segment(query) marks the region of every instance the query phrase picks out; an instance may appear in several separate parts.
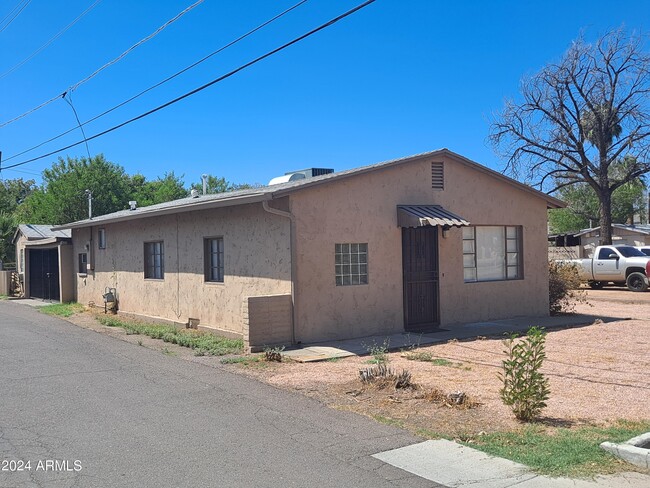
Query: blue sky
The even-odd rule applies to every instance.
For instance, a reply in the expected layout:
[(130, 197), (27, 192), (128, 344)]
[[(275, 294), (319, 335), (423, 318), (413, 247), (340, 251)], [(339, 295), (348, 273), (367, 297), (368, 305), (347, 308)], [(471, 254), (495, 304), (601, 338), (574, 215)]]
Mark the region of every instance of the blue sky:
[[(500, 110), (506, 97), (517, 97), (519, 80), (558, 58), (582, 30), (588, 41), (620, 25), (645, 32), (650, 24), (650, 1), (490, 1), (379, 0), (339, 23), (179, 103), (89, 143), (91, 155), (101, 153), (131, 174), (140, 173), (152, 179), (172, 170), (188, 184), (207, 172), (240, 183), (264, 183), (287, 171), (315, 166), (341, 170), (445, 147), (498, 171), (504, 167), (487, 141), (490, 117)], [(0, 124), (63, 92), (149, 34), (197, 0), (102, 0), (83, 18), (32, 60), (0, 79)], [(206, 0), (169, 27), (72, 93), (73, 105), (84, 122), (190, 64), (294, 4), (299, 0)], [(358, 4), (361, 0), (310, 0), (282, 19), (161, 87), (85, 127), (88, 137), (177, 97), (310, 30)], [(32, 0), (18, 17), (0, 33), (0, 75), (22, 61), (93, 4), (95, 0)], [(26, 117), (0, 128), (0, 147), (5, 165), (21, 162), (83, 139), (79, 130), (26, 154), (7, 161), (11, 156), (76, 126), (73, 110), (64, 100), (58, 100)], [(1, 178), (35, 178), (56, 159), (56, 155), (1, 173)], [(0, 18), (4, 18), (20, 0), (0, 1)], [(86, 148), (82, 144), (57, 155), (86, 156)]]

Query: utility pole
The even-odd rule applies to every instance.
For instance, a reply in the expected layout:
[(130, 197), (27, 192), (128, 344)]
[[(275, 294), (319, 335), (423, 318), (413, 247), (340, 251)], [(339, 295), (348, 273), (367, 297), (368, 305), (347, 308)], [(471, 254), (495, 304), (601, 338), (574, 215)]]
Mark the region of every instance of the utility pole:
[(88, 218), (89, 220), (92, 219), (92, 192), (88, 189), (86, 189), (85, 192), (84, 192), (88, 199)]

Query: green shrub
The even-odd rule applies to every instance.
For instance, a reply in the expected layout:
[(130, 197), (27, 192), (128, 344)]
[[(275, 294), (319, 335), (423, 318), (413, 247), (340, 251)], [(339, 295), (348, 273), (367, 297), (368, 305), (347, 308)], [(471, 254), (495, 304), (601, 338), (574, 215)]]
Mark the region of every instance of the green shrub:
[(571, 264), (554, 262), (552, 260), (549, 264), (549, 310), (552, 315), (563, 313), (570, 313), (574, 311), (576, 303), (586, 303), (586, 295), (584, 291), (579, 290), (581, 282), (578, 275), (578, 271), (576, 266)]
[(545, 406), (550, 394), (548, 379), (540, 372), (545, 356), (545, 344), (546, 334), (542, 328), (531, 327), (524, 338), (517, 340), (516, 334), (512, 334), (504, 341), (507, 358), (503, 362), (503, 373), (498, 375), (503, 382), (503, 387), (500, 391), (501, 398), (506, 405), (510, 406), (517, 419), (524, 421), (530, 421), (537, 417)]

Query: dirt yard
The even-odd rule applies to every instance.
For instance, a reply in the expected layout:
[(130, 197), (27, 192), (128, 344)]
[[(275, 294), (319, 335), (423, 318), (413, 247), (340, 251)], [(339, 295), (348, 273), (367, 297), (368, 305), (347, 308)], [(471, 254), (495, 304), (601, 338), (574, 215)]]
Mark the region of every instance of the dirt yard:
[[(507, 407), (502, 404), (499, 395), (500, 382), (497, 375), (501, 368), (504, 347), (501, 339), (492, 337), (452, 342), (415, 349), (410, 354), (425, 360), (408, 360), (408, 351), (389, 353), (389, 366), (398, 372), (408, 369), (419, 389), (399, 392), (392, 388), (362, 388), (358, 370), (369, 367), (370, 355), (316, 363), (257, 363), (227, 366), (283, 388), (297, 390), (337, 408), (354, 411), (384, 421), (398, 424), (420, 433), (429, 432), (462, 438), (475, 436), (479, 433), (515, 428), (518, 424)], [(547, 358), (543, 370), (550, 380), (551, 395), (542, 422), (552, 426), (575, 426), (585, 424), (606, 424), (619, 419), (636, 420), (647, 419), (650, 398), (650, 293), (635, 293), (622, 289), (588, 290), (589, 305), (579, 304), (576, 311), (604, 318), (590, 326), (549, 331), (546, 344)], [(434, 389), (444, 393), (463, 392), (476, 404), (473, 408), (453, 407), (429, 400)]]
[[(196, 357), (192, 350), (139, 335), (127, 335), (123, 330), (101, 326), (89, 312), (67, 319), (79, 325), (188, 360), (249, 375), (282, 388), (297, 391), (320, 400), (335, 408), (352, 411), (404, 427), (423, 435), (444, 435), (464, 439), (474, 437), (480, 433), (514, 429), (520, 425), (499, 398), (500, 381), (497, 376), (504, 356), (502, 338), (485, 337), (389, 353), (389, 366), (397, 372), (409, 370), (418, 389), (395, 392), (394, 388), (364, 388), (359, 378), (359, 370), (371, 367), (372, 356), (356, 357), (313, 363), (271, 363), (263, 361), (223, 365), (219, 357)], [(650, 386), (650, 293), (632, 293), (622, 287), (587, 291), (589, 304), (579, 304), (575, 311), (603, 318), (588, 326), (548, 331), (546, 348), (547, 358), (543, 370), (550, 380), (551, 393), (542, 421), (549, 426), (603, 425), (620, 419), (645, 420), (649, 419)], [(446, 405), (431, 398), (462, 391), (473, 404), (471, 408)], [(422, 360), (408, 360), (409, 354)]]

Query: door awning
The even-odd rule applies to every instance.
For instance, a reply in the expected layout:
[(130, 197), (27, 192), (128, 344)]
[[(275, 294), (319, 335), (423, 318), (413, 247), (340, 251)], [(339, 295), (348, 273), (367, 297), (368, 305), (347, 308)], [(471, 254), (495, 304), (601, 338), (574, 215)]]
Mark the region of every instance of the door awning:
[(397, 205), (398, 226), (403, 227), (437, 226), (450, 227), (455, 226), (460, 227), (465, 226), (469, 226), (470, 222), (438, 205)]

